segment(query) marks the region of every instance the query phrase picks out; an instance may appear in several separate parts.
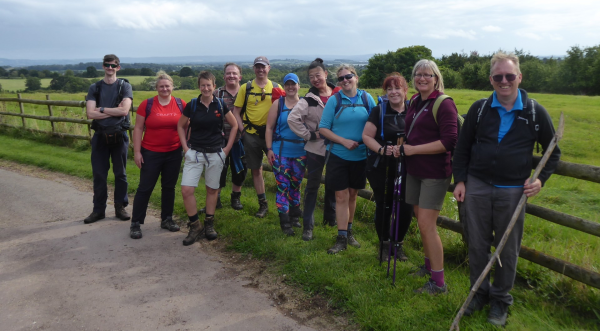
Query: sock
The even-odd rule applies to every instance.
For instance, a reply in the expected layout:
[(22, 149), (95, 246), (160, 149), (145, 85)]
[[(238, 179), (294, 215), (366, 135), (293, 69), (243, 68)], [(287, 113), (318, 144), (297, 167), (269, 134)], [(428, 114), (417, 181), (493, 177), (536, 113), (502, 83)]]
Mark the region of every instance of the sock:
[(209, 219), (214, 217), (214, 214), (210, 215), (212, 214), (205, 214), (206, 217), (204, 218)]
[(221, 192), (219, 190), (218, 194), (218, 198), (219, 200), (221, 196)]
[(427, 270), (431, 272), (431, 266), (430, 261), (428, 257), (425, 257), (425, 265)]
[(262, 200), (266, 200), (266, 194), (264, 193), (260, 194), (257, 195), (259, 200), (264, 199)]
[(347, 230), (338, 230), (338, 235), (343, 235), (341, 236), (347, 237)]
[(442, 287), (444, 284), (444, 271), (443, 269), (438, 271), (431, 270), (432, 275), (431, 278), (435, 282), (437, 286)]
[(352, 223), (348, 223), (347, 229), (350, 230), (352, 229)]
[(190, 222), (194, 222), (198, 220), (199, 218), (197, 212), (195, 215), (189, 216), (188, 214), (189, 220)]

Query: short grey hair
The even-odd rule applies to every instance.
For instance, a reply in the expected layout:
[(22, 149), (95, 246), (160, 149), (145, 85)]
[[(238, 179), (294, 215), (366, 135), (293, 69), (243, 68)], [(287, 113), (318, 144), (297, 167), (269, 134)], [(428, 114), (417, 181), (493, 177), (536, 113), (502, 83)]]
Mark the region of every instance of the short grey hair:
[(493, 55), (491, 59), (490, 71), (490, 75), (492, 75), (492, 72), (495, 64), (500, 62), (507, 61), (511, 61), (514, 63), (517, 70), (517, 74), (521, 74), (520, 67), (519, 58), (513, 53), (512, 52), (508, 53), (504, 52), (505, 51), (500, 50)]
[(419, 60), (414, 66), (412, 73), (412, 83), (414, 88), (418, 90), (416, 86), (415, 79), (416, 72), (421, 69), (425, 69), (430, 71), (437, 77), (437, 81), (434, 87), (437, 91), (444, 92), (444, 87), (443, 78), (441, 73), (437, 65), (434, 61), (426, 59)]

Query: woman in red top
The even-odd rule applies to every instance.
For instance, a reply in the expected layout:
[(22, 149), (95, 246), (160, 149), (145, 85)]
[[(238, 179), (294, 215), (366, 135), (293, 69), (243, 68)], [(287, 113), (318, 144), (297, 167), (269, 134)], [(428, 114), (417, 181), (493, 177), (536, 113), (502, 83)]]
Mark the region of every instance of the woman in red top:
[(133, 211), (130, 235), (131, 239), (140, 239), (142, 235), (140, 226), (144, 221), (150, 196), (160, 175), (161, 179), (161, 228), (174, 232), (179, 231), (179, 227), (172, 219), (172, 215), (174, 206), (175, 188), (179, 175), (182, 159), (182, 147), (177, 132), (177, 124), (187, 103), (170, 95), (173, 89), (173, 81), (171, 77), (161, 70), (157, 76), (156, 84), (157, 96), (143, 101), (138, 108), (136, 118), (135, 128), (133, 133), (134, 151), (134, 160), (140, 171), (140, 179), (133, 205)]

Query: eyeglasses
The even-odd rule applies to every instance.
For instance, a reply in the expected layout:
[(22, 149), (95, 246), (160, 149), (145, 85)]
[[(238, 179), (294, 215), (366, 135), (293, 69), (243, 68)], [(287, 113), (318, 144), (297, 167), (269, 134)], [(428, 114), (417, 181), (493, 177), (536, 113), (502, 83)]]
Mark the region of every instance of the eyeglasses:
[(116, 68), (120, 65), (116, 64), (103, 63), (103, 65), (104, 67), (109, 68), (109, 67), (114, 69), (115, 68)]
[(354, 77), (355, 77), (355, 74), (351, 74), (353, 73), (349, 74), (348, 74), (341, 76), (338, 77), (338, 82), (341, 82), (345, 80), (343, 79), (350, 80)]
[(505, 77), (508, 82), (511, 82), (515, 80), (517, 76), (516, 74), (507, 74), (505, 75), (500, 74), (496, 75), (493, 75), (492, 78), (495, 82), (502, 82), (503, 78)]
[(430, 79), (436, 76), (433, 74), (416, 74), (415, 77), (418, 78), (423, 78)]

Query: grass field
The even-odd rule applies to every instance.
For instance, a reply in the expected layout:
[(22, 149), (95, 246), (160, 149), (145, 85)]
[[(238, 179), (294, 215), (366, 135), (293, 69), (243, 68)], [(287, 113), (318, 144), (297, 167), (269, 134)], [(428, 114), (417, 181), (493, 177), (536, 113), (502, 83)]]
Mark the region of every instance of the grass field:
[[(326, 249), (334, 243), (335, 230), (319, 226), (315, 230), (315, 240), (307, 244), (298, 236), (288, 239), (280, 233), (274, 202), (275, 183), (272, 175), (266, 174), (265, 179), (271, 207), (268, 218), (258, 220), (252, 216), (258, 206), (250, 178), (246, 181), (243, 192), (244, 211), (235, 211), (227, 207), (217, 212), (216, 229), (233, 250), (267, 260), (277, 272), (287, 274), (288, 283), (303, 289), (308, 293), (324, 295), (339, 312), (349, 312), (353, 320), (365, 330), (446, 330), (468, 293), (469, 286), (465, 247), (458, 234), (443, 229), (439, 230), (445, 249), (448, 295), (436, 297), (414, 294), (412, 290), (422, 285), (425, 280), (405, 277), (411, 268), (422, 263), (422, 246), (416, 224), (412, 224), (406, 240), (406, 249), (410, 260), (398, 266), (397, 287), (391, 287), (384, 270), (375, 260), (377, 240), (372, 221), (374, 205), (360, 198), (357, 208), (356, 234), (363, 247), (332, 256), (326, 254)], [(522, 259), (518, 267), (518, 278), (513, 293), (515, 300), (506, 330), (543, 330), (600, 329), (600, 292)], [(599, 97), (532, 94), (538, 101), (547, 108), (556, 125), (561, 111), (565, 113), (565, 135), (560, 145), (565, 161), (600, 166), (600, 130)], [(89, 149), (86, 142), (71, 143), (41, 135), (33, 135), (11, 130), (2, 130), (0, 136), (0, 158), (33, 165), (90, 179)], [(600, 242), (597, 238), (527, 215), (525, 227), (524, 245), (596, 271), (600, 271)], [(553, 176), (539, 195), (530, 202), (600, 223), (600, 185), (561, 176)], [(448, 89), (447, 93), (453, 97), (461, 114), (466, 113), (473, 101), (488, 96), (489, 92)], [(461, 327), (466, 330), (493, 330), (486, 320), (486, 312), (480, 312), (469, 318), (463, 318)], [(138, 185), (139, 171), (131, 160), (127, 168), (131, 195)], [(442, 214), (456, 219), (456, 207), (448, 194)], [(78, 109), (55, 107), (63, 116), (84, 117), (84, 112)], [(83, 100), (82, 94), (52, 94), (52, 100)], [(47, 115), (47, 106), (25, 105), (25, 112)], [(60, 129), (70, 133), (88, 132), (84, 125), (64, 125)], [(50, 125), (46, 122), (27, 119), (27, 126), (49, 131)], [(187, 100), (198, 95), (196, 91), (175, 91), (174, 95)], [(134, 92), (135, 106), (154, 92)], [(0, 110), (19, 112), (16, 103), (0, 103)], [(0, 116), (0, 122), (21, 125), (21, 118)], [(176, 197), (176, 212), (181, 218), (185, 215), (181, 197)], [(161, 191), (156, 188), (151, 202), (158, 207)], [(223, 205), (228, 205), (229, 187), (223, 190)], [(25, 98), (44, 99), (44, 94), (24, 94)], [(197, 191), (198, 203), (203, 206), (203, 189)], [(316, 223), (321, 224), (322, 215), (315, 213)], [(370, 90), (373, 96), (382, 93), (377, 90)]]
[[(0, 80), (0, 84), (2, 87), (3, 91), (11, 91), (15, 92), (21, 90), (25, 90), (26, 86), (26, 79), (19, 78), (17, 79), (8, 79), (4, 78)], [(148, 77), (144, 76), (122, 76), (124, 77), (119, 76), (119, 78), (125, 78), (129, 80), (133, 84), (138, 84), (142, 82), (142, 81)], [(49, 86), (52, 79), (50, 78), (42, 78), (41, 80), (42, 88), (46, 88)], [(95, 81), (101, 79), (101, 77), (96, 78), (90, 80)]]

